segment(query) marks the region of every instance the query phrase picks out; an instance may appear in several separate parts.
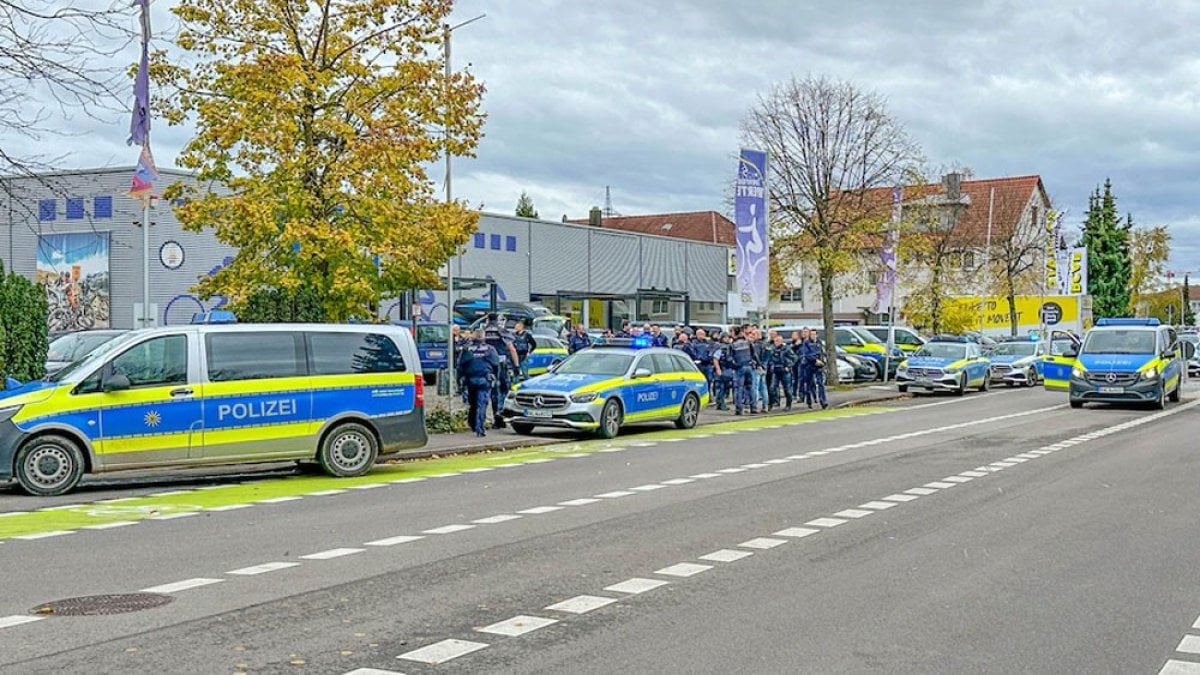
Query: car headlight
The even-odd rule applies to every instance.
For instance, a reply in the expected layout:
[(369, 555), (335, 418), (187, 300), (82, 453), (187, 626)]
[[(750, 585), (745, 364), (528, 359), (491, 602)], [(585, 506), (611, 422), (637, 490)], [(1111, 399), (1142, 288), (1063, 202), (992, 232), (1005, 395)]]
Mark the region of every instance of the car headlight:
[(569, 397), (575, 403), (588, 403), (594, 401), (598, 395), (596, 392), (589, 392), (591, 393), (574, 394)]
[(21, 406), (12, 406), (14, 407), (0, 408), (0, 422), (5, 422), (12, 418), (21, 408)]
[(954, 368), (947, 368), (945, 371), (946, 374), (955, 375), (959, 373), (961, 369), (956, 367), (952, 367)]
[(1085, 371), (1077, 367), (1073, 367), (1071, 373), (1074, 378), (1082, 379), (1085, 375)]
[(897, 373), (907, 373), (908, 368), (906, 364), (902, 363), (897, 368)]
[(1158, 371), (1156, 367), (1152, 367), (1142, 373), (1142, 379), (1147, 380), (1154, 380), (1158, 375)]

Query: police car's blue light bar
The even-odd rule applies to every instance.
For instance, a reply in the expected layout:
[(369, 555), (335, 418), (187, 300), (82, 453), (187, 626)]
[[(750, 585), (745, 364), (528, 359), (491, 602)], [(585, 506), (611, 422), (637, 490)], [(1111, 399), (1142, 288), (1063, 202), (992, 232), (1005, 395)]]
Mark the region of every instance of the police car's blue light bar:
[(624, 348), (638, 349), (651, 347), (653, 345), (651, 336), (640, 336), (633, 338), (604, 338), (603, 341), (593, 345), (597, 347)]
[(1159, 326), (1161, 322), (1156, 318), (1102, 318), (1097, 321), (1096, 327), (1107, 326)]
[(966, 336), (954, 335), (948, 335), (945, 334), (932, 337), (928, 342), (943, 342), (966, 343), (971, 341)]

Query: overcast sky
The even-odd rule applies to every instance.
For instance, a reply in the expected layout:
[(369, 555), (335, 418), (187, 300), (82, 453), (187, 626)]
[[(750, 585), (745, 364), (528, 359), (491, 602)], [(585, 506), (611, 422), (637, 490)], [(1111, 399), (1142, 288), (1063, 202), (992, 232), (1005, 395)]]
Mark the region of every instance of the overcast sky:
[[(880, 92), (933, 166), (968, 165), (978, 178), (1039, 173), (1055, 203), (1077, 227), (1092, 189), (1111, 176), (1120, 206), (1143, 225), (1166, 224), (1173, 234), (1173, 269), (1200, 271), (1200, 57), (1190, 27), (1200, 25), (1200, 2), (939, 1), (657, 0), (459, 0), (455, 22), (486, 12), (488, 16), (454, 34), (454, 66), (467, 66), (486, 83), (487, 132), (476, 159), (456, 163), (454, 195), (489, 211), (511, 212), (522, 189), (530, 193), (543, 218), (584, 217), (592, 205), (603, 206), (605, 185), (611, 186), (615, 210), (625, 215), (725, 208), (723, 190), (733, 174), (740, 120), (759, 92), (792, 75), (829, 75)], [(124, 147), (125, 125), (102, 142), (63, 140), (68, 166), (131, 165), (137, 153)], [(188, 131), (155, 126), (155, 150), (160, 166), (170, 166)], [(157, 0), (154, 16), (164, 15), (169, 0)]]

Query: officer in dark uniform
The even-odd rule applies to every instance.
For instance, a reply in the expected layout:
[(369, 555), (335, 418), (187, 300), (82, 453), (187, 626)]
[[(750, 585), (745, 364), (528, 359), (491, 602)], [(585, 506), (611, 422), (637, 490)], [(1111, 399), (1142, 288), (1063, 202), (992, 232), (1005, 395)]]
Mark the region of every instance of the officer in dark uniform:
[(809, 408), (813, 407), (814, 401), (818, 401), (823, 409), (828, 407), (825, 388), (825, 352), (824, 347), (815, 331), (811, 331), (809, 337), (802, 344), (800, 353), (804, 363), (806, 381), (805, 386), (805, 399)]
[(619, 338), (629, 338), (633, 336), (631, 329), (630, 321), (624, 320), (621, 325), (621, 329), (617, 331), (614, 337)]
[(493, 428), (501, 429), (506, 426), (501, 414), (507, 394), (511, 385), (510, 370), (519, 366), (520, 362), (514, 344), (514, 335), (500, 320), (496, 313), (489, 313), (483, 328), (485, 342), (500, 355), (496, 369), (491, 400), (493, 415)]
[(526, 331), (524, 321), (518, 321), (515, 326), (515, 331), (513, 336), (514, 346), (518, 360), (520, 372), (521, 380), (528, 379), (528, 367), (527, 360), (529, 356), (536, 347), (535, 341), (531, 333)]
[(573, 331), (568, 340), (568, 351), (572, 354), (587, 348), (591, 347), (591, 340), (584, 325), (576, 324)]
[(735, 369), (734, 378), (734, 393), (735, 415), (742, 415), (744, 409), (753, 415), (758, 412), (754, 405), (754, 371), (757, 365), (753, 346), (742, 330), (737, 330), (729, 347)]
[(466, 394), (469, 406), (468, 418), (472, 429), (479, 438), (485, 435), (486, 414), (496, 372), (500, 364), (500, 358), (495, 349), (484, 341), (484, 330), (475, 330), (474, 339), (463, 348), (457, 367), (459, 386)]
[(714, 373), (713, 356), (714, 345), (708, 340), (704, 329), (697, 329), (694, 338), (690, 340), (692, 359), (706, 379), (710, 392), (713, 392), (714, 382)]
[(661, 327), (657, 324), (652, 324), (649, 326), (650, 346), (655, 347), (660, 347), (665, 348), (670, 346), (667, 336), (661, 332)]
[(727, 399), (734, 389), (734, 378), (736, 369), (731, 350), (732, 339), (730, 333), (724, 333), (721, 338), (719, 345), (714, 351), (714, 359), (717, 365), (715, 377), (717, 393), (717, 410), (728, 410)]
[(796, 357), (790, 345), (784, 342), (782, 336), (775, 334), (772, 342), (765, 347), (764, 352), (765, 364), (767, 372), (769, 408), (776, 408), (780, 402), (780, 395), (779, 390), (781, 386), (786, 404), (785, 410), (791, 411), (793, 401), (792, 374), (795, 365)]
[(804, 398), (805, 376), (803, 360), (801, 357), (801, 351), (803, 343), (802, 334), (807, 334), (807, 327), (802, 331), (793, 331), (791, 335), (791, 341), (789, 346), (793, 354), (793, 358), (794, 364), (792, 376), (793, 390), (793, 398), (799, 400)]

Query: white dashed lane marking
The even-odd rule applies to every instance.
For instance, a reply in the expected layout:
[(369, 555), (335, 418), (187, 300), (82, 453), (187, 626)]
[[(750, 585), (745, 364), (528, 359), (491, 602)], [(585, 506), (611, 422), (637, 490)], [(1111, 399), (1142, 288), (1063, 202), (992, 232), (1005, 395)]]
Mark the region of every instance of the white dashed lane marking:
[(118, 521), (109, 523), (95, 525), (85, 526), (81, 529), (94, 530), (106, 530), (139, 524), (138, 521)]
[(859, 508), (863, 509), (880, 510), (885, 510), (897, 506), (896, 503), (888, 501), (872, 501), (859, 505)]
[(219, 583), (224, 579), (200, 578), (194, 578), (177, 582), (165, 584), (143, 589), (139, 592), (148, 593), (168, 594)]
[(488, 644), (464, 640), (448, 639), (419, 649), (408, 652), (397, 657), (399, 659), (409, 660), (434, 665), (440, 664), (476, 651), (486, 648)]
[(907, 494), (909, 494), (921, 496), (925, 496), (933, 494), (938, 490), (929, 488), (921, 487), (917, 487), (919, 488), (914, 488), (904, 491)]
[(739, 547), (763, 550), (769, 549), (787, 543), (786, 540), (762, 537), (749, 540), (738, 545)]
[(722, 549), (711, 553), (697, 557), (702, 560), (727, 563), (736, 561), (754, 555), (748, 551), (742, 551), (727, 549)]
[(439, 535), (455, 533), (475, 528), (475, 525), (459, 524), (452, 524), (423, 531), (423, 534), (428, 534)]
[(359, 668), (348, 672), (343, 675), (405, 675), (399, 671), (395, 671), (372, 668)]
[(364, 552), (367, 549), (355, 548), (336, 548), (316, 553), (299, 556), (300, 559), (311, 560), (327, 560), (346, 556)]
[(538, 515), (560, 510), (565, 507), (557, 506), (538, 506), (540, 507), (535, 507), (518, 511), (519, 514), (532, 515)]
[(870, 515), (874, 512), (868, 510), (854, 509), (847, 509), (833, 514), (833, 515), (840, 518), (852, 518), (856, 519), (865, 517)]
[(274, 504), (283, 503), (301, 500), (303, 497), (293, 496), (286, 496), (280, 497), (258, 500), (256, 503), (261, 504)]
[(1176, 648), (1177, 652), (1192, 654), (1200, 654), (1200, 636), (1189, 635), (1185, 635), (1179, 644)]
[(299, 566), (301, 563), (289, 562), (272, 562), (230, 571), (226, 574), (245, 576), (252, 576), (281, 570)]
[(588, 595), (580, 595), (545, 607), (546, 610), (556, 611), (574, 614), (583, 614), (608, 605), (618, 601), (616, 599), (607, 597)]
[(522, 518), (522, 516), (513, 514), (501, 514), (499, 515), (483, 518), (472, 521), (473, 523), (480, 524), (497, 524)]
[(514, 637), (557, 623), (557, 619), (523, 615), (519, 615), (475, 630), (479, 632)]
[(649, 484), (628, 488), (631, 490), (641, 492), (646, 492), (653, 491), (665, 488), (666, 486), (659, 484)]
[(896, 502), (909, 502), (918, 499), (919, 497), (915, 495), (903, 494), (894, 494), (881, 498), (884, 500)]
[(580, 498), (566, 501), (559, 502), (559, 506), (568, 506), (573, 507), (589, 505), (600, 502), (602, 500), (591, 498)]
[(640, 594), (660, 587), (668, 584), (669, 582), (659, 580), (640, 578), (632, 578), (625, 581), (605, 587), (605, 591), (633, 594)]
[(772, 533), (777, 536), (793, 538), (803, 538), (818, 533), (819, 530), (810, 528), (792, 527)]
[(1200, 675), (1200, 663), (1174, 660), (1168, 660), (1160, 671), (1158, 675)]
[(662, 485), (676, 486), (680, 485), (689, 484), (696, 481), (695, 479), (687, 478), (678, 478), (674, 479), (662, 481)]
[(716, 478), (720, 477), (720, 474), (714, 473), (703, 473), (690, 476), (688, 477), (695, 479), (709, 479)]
[[(249, 504), (233, 504), (229, 505), (212, 507), (205, 508), (204, 510), (210, 512), (224, 512), (249, 508), (253, 505)], [(316, 493), (309, 493), (310, 495)]]
[(681, 563), (657, 570), (653, 573), (661, 575), (679, 577), (683, 578), (690, 577), (708, 570), (712, 569), (712, 565), (706, 565), (691, 563)]
[(18, 536), (14, 537), (15, 539), (28, 541), (44, 539), (74, 534), (76, 532), (69, 530), (58, 530), (56, 531), (52, 531), (34, 534)]
[(45, 618), (40, 616), (35, 616), (13, 615), (14, 616), (0, 617), (0, 629), (13, 627), (24, 624), (35, 622)]
[(942, 479), (942, 482), (959, 483), (959, 484), (969, 482), (974, 479), (971, 477), (966, 477), (959, 475), (954, 475)]
[(364, 543), (368, 546), (387, 547), (415, 541), (425, 538), (422, 536), (402, 535), (377, 540)]
[(596, 497), (606, 499), (612, 499), (630, 496), (636, 494), (635, 492), (626, 490), (619, 490), (595, 495)]
[(924, 485), (928, 488), (941, 489), (945, 489), (950, 488), (955, 486), (955, 483), (939, 482), (932, 482)]

